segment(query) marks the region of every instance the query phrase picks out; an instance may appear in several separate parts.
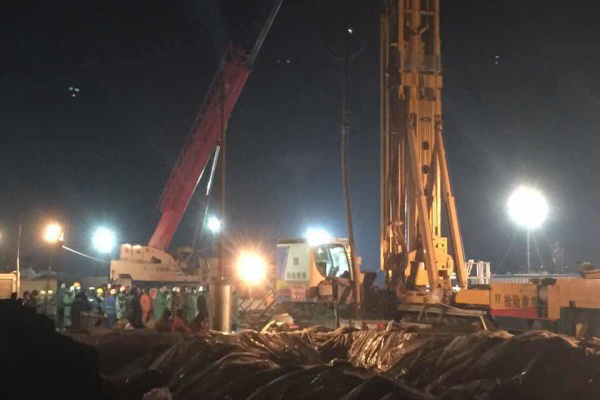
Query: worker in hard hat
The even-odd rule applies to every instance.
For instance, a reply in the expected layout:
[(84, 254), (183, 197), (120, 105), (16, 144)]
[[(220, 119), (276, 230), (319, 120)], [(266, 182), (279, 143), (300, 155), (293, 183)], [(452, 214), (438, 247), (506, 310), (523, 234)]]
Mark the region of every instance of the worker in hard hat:
[(110, 290), (109, 295), (104, 301), (104, 310), (107, 317), (107, 324), (108, 328), (112, 328), (117, 320), (117, 302), (116, 291), (114, 288)]
[(63, 328), (64, 324), (64, 316), (65, 306), (63, 300), (64, 295), (68, 290), (65, 283), (63, 281), (57, 289), (57, 292), (54, 298), (55, 302), (56, 312), (57, 323), (57, 327), (59, 330)]
[(37, 300), (36, 308), (36, 312), (40, 314), (46, 314), (46, 291), (42, 289), (39, 293)]
[(25, 305), (33, 309), (33, 310), (37, 310), (38, 305), (38, 301), (39, 293), (37, 290), (33, 290), (30, 294), (28, 299)]
[(183, 305), (179, 287), (174, 287), (172, 290), (168, 299), (168, 306), (172, 313), (172, 315), (176, 315), (176, 310), (184, 308), (183, 307)]
[(185, 313), (185, 318), (188, 323), (195, 319), (198, 312), (197, 307), (196, 299), (197, 299), (197, 290), (192, 291), (189, 287), (184, 287), (183, 302)]
[(140, 288), (135, 287), (131, 292), (131, 299), (128, 305), (128, 319), (131, 325), (135, 328), (142, 328), (144, 327), (142, 319), (142, 309), (140, 300), (141, 294)]
[(63, 327), (68, 330), (71, 326), (71, 310), (75, 297), (75, 293), (76, 289), (75, 285), (71, 285), (69, 290), (64, 293), (63, 298), (64, 310)]
[(154, 317), (157, 321), (163, 317), (164, 310), (168, 308), (167, 304), (168, 290), (166, 286), (164, 286), (159, 289), (155, 299), (153, 300)]
[[(135, 295), (136, 293), (136, 288), (131, 288), (127, 286), (124, 293), (125, 293), (125, 311), (126, 309), (125, 318), (127, 318), (131, 323), (133, 308), (133, 303), (136, 297)], [(141, 311), (140, 313), (140, 321), (141, 319)]]
[(81, 329), (81, 319), (82, 313), (91, 311), (92, 306), (86, 294), (85, 290), (76, 291), (75, 297), (73, 303), (71, 307), (71, 328), (77, 330)]
[(96, 290), (91, 292), (90, 295), (91, 311), (96, 314), (101, 315), (105, 314), (104, 313), (104, 296), (103, 298), (104, 290), (101, 288), (97, 288)]
[(127, 288), (124, 286), (120, 286), (119, 291), (119, 292), (116, 297), (117, 297), (117, 320), (121, 319), (126, 318), (127, 314), (126, 300), (127, 292)]
[(46, 314), (51, 320), (56, 321), (56, 306), (53, 289), (52, 291), (51, 289), (47, 291), (46, 296)]
[(209, 300), (208, 299), (208, 292), (201, 286), (198, 294), (196, 300), (197, 309), (200, 320), (208, 320), (209, 316), (208, 309)]

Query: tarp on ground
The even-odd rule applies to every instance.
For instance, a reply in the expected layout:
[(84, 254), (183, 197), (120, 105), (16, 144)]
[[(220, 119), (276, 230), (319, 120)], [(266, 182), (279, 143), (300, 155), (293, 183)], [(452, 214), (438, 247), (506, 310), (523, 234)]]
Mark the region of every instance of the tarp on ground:
[(480, 332), (463, 335), (448, 335), (437, 333), (396, 331), (389, 332), (363, 331), (353, 333), (353, 343), (348, 353), (348, 360), (354, 365), (376, 370), (393, 380), (407, 383), (428, 393), (459, 398), (498, 399), (596, 399), (600, 390), (600, 359), (597, 343), (581, 342), (573, 338), (544, 331), (534, 331), (518, 335), (512, 335), (506, 332)]
[[(425, 330), (393, 329), (389, 331), (345, 329), (330, 331), (316, 329), (290, 333), (260, 333), (248, 331), (235, 335), (212, 334), (186, 337), (158, 356), (147, 370), (146, 383), (137, 389), (148, 391), (158, 384), (165, 386), (176, 400), (200, 398), (259, 399), (369, 399), (373, 398), (448, 399), (597, 399), (600, 392), (600, 345), (593, 341), (582, 342), (566, 336), (540, 331), (514, 335), (502, 331), (462, 334)], [(155, 372), (159, 372), (161, 379), (156, 378)]]

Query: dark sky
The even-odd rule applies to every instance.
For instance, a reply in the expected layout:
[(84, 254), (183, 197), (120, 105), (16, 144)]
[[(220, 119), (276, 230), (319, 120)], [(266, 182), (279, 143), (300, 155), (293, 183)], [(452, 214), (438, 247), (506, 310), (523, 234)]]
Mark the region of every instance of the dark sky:
[[(227, 38), (249, 26), (259, 1), (190, 1), (83, 1), (48, 2), (6, 1), (0, 19), (0, 166), (1, 170), (0, 217), (4, 252), (14, 252), (17, 224), (23, 222), (25, 250), (39, 267), (46, 262), (39, 234), (44, 222), (55, 217), (67, 224), (66, 245), (88, 253), (92, 227), (107, 223), (119, 232), (120, 242), (147, 243), (159, 218), (155, 205), (213, 75)], [(593, 1), (442, 0), (442, 48), (445, 82), (443, 105), (447, 149), (467, 257), (490, 260), (497, 272), (516, 271), (524, 262), (524, 236), (506, 219), (505, 204), (511, 189), (522, 181), (540, 186), (550, 202), (550, 218), (536, 237), (541, 252), (547, 254), (546, 243), (564, 242), (571, 265), (576, 260), (600, 261), (600, 247), (596, 242), (600, 218), (596, 211), (599, 198), (600, 97), (597, 7)], [(345, 236), (339, 154), (340, 64), (329, 56), (324, 46), (336, 47), (336, 30), (340, 26), (342, 1), (287, 0), (260, 53), (253, 72), (229, 122), (227, 227), (234, 242), (257, 241), (272, 249), (277, 238), (302, 235), (309, 226), (322, 226), (338, 236)], [(351, 73), (351, 111), (350, 176), (357, 245), (366, 270), (379, 268), (379, 1), (352, 0), (348, 3), (357, 47), (364, 41), (368, 47), (353, 63)], [(174, 245), (189, 244), (201, 198), (194, 198), (175, 238)], [(59, 262), (69, 268), (89, 269), (90, 262), (63, 253)], [(68, 87), (81, 89), (74, 98)]]

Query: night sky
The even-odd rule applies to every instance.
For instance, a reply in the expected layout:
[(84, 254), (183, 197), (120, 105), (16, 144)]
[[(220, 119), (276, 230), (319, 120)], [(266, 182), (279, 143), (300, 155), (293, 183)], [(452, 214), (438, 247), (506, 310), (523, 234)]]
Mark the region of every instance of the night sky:
[[(42, 226), (50, 219), (63, 220), (67, 227), (65, 245), (91, 254), (89, 235), (96, 225), (110, 225), (119, 232), (119, 242), (147, 243), (159, 218), (156, 203), (210, 82), (228, 38), (237, 37), (249, 27), (261, 1), (106, 1), (98, 2), (66, 1), (44, 2), (6, 1), (0, 19), (0, 165), (2, 180), (0, 195), (0, 225), (4, 257), (14, 257), (18, 223), (23, 223), (24, 254), (36, 268), (45, 266), (46, 251), (39, 237)], [(516, 271), (525, 263), (524, 236), (506, 217), (505, 203), (512, 188), (524, 181), (538, 186), (548, 197), (550, 217), (536, 237), (542, 257), (548, 258), (547, 244), (559, 241), (565, 245), (570, 266), (580, 259), (600, 263), (599, 215), (600, 94), (597, 7), (593, 1), (442, 0), (442, 49), (445, 84), (443, 117), (449, 164), (468, 258), (490, 260), (496, 272)], [(342, 18), (343, 1), (286, 0), (260, 53), (254, 69), (229, 122), (228, 138), (227, 229), (233, 243), (257, 242), (271, 251), (277, 238), (301, 236), (308, 227), (321, 226), (338, 236), (345, 236), (340, 164), (340, 108), (341, 66), (325, 49), (337, 47)], [(357, 246), (366, 270), (379, 268), (379, 1), (354, 0), (348, 4), (355, 46), (368, 45), (351, 66), (351, 99), (350, 178)], [(203, 198), (195, 196), (171, 246), (189, 244)], [(58, 265), (67, 270), (91, 270), (92, 262), (63, 252)]]

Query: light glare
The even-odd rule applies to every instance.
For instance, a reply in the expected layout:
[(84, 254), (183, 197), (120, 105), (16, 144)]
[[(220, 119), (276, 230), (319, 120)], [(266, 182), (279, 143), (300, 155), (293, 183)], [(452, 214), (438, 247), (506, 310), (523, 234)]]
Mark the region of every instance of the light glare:
[(507, 207), (510, 218), (517, 224), (527, 229), (534, 229), (539, 228), (547, 217), (548, 207), (546, 200), (540, 191), (529, 187), (521, 186), (512, 193), (508, 201)]
[(111, 253), (115, 247), (116, 241), (116, 237), (113, 231), (105, 227), (97, 228), (93, 235), (92, 240), (92, 244), (95, 250), (101, 253)]
[(237, 267), (237, 271), (240, 278), (245, 282), (252, 285), (260, 282), (264, 280), (266, 276), (266, 262), (262, 256), (253, 252), (242, 252), (238, 258)]
[(220, 232), (222, 228), (222, 224), (220, 220), (215, 216), (211, 216), (208, 218), (207, 225), (208, 229), (214, 234)]
[(305, 237), (308, 243), (311, 247), (317, 246), (326, 243), (332, 239), (331, 235), (325, 230), (321, 228), (311, 228), (307, 230)]

